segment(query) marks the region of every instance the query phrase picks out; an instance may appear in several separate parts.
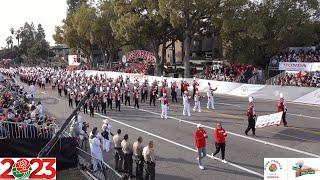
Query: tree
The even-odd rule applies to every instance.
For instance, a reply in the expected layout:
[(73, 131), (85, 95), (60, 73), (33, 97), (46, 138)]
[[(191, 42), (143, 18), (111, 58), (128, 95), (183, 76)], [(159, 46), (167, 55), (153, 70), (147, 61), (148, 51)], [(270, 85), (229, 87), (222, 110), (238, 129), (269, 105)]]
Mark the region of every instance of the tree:
[(87, 3), (87, 0), (67, 0), (67, 4), (68, 8), (67, 9), (68, 13), (73, 14), (77, 11), (77, 9), (81, 7), (83, 5)]
[(288, 1), (271, 0), (260, 3), (256, 3), (250, 2), (243, 8), (233, 11), (227, 16), (226, 14), (223, 24), (223, 28), (222, 32), (224, 41), (227, 45), (227, 49), (229, 50), (228, 57), (234, 60), (251, 63), (262, 66), (266, 65), (271, 57), (288, 47), (293, 46), (307, 46), (313, 44), (316, 38), (316, 30), (314, 25), (316, 21), (314, 18), (317, 11), (319, 11), (319, 3), (315, 0), (308, 0), (302, 1), (298, 0)]
[(160, 11), (161, 15), (165, 18), (169, 18), (172, 26), (181, 30), (183, 34), (184, 65), (185, 68), (184, 73), (184, 77), (190, 77), (190, 64), (191, 46), (191, 42), (194, 37), (200, 35), (208, 29), (207, 22), (212, 17), (215, 5), (218, 0), (214, 0), (210, 1), (206, 0), (159, 0)]
[(64, 34), (62, 27), (58, 26), (55, 27), (55, 32), (52, 36), (55, 41), (56, 44), (63, 44), (63, 32)]
[[(164, 64), (166, 61), (166, 51), (168, 47), (174, 43), (177, 38), (179, 31), (172, 26), (169, 21), (169, 18), (165, 18), (160, 15), (159, 2), (158, 0), (152, 1), (136, 1), (114, 0), (114, 9), (118, 16), (117, 20), (112, 23), (113, 31), (118, 39), (123, 39), (131, 44), (137, 45), (149, 49), (154, 53), (156, 60), (156, 70), (159, 76), (161, 75)], [(159, 55), (160, 46), (162, 46), (161, 57)]]
[(94, 44), (94, 40), (93, 27), (97, 18), (95, 9), (84, 4), (79, 8), (77, 10), (74, 14), (68, 14), (63, 26), (63, 41), (71, 48), (80, 49), (86, 56), (92, 60), (92, 53)]

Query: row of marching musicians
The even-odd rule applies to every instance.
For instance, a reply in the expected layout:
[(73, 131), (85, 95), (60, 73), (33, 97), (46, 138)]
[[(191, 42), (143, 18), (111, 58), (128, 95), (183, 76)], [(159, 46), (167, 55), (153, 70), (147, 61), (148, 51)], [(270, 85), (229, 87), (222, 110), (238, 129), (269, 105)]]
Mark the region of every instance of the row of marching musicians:
[[(190, 107), (191, 107), (192, 97), (189, 93), (188, 88), (182, 88), (183, 92), (182, 98), (183, 106), (183, 116), (191, 116)], [(163, 89), (162, 93), (162, 97), (159, 98), (159, 99), (161, 103), (161, 110), (162, 108), (161, 118), (163, 118), (167, 119), (168, 115), (169, 106), (169, 102), (166, 89)], [(205, 96), (201, 96), (198, 89), (198, 85), (196, 85), (194, 91), (193, 89), (194, 95), (193, 93), (194, 104), (193, 111), (196, 112), (196, 111), (201, 112), (201, 99), (205, 98), (203, 97)], [(216, 88), (212, 88), (210, 83), (208, 83), (207, 100), (207, 109), (215, 109), (214, 102), (214, 93), (212, 93), (218, 89)]]

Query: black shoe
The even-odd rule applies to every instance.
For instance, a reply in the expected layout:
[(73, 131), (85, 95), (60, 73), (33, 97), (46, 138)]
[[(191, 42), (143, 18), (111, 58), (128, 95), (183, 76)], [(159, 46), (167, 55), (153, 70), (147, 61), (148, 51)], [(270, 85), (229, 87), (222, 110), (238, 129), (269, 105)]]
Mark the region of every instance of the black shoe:
[(245, 135), (248, 136), (248, 133), (246, 132), (245, 131)]

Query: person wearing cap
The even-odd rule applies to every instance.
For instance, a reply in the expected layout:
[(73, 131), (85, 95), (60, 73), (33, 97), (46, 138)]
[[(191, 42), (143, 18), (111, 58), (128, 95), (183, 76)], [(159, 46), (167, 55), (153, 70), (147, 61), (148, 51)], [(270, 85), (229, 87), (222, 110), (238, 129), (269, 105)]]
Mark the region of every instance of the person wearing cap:
[(122, 111), (120, 109), (121, 101), (120, 103), (121, 98), (120, 91), (117, 86), (116, 88), (115, 86), (115, 91), (114, 100), (115, 98), (116, 109), (118, 109), (118, 111)]
[(200, 100), (202, 97), (200, 95), (198, 89), (195, 93), (194, 97), (194, 101), (195, 105), (193, 109), (194, 113), (196, 111), (201, 112)]
[(142, 154), (143, 150), (143, 148), (142, 144), (143, 140), (142, 137), (139, 136), (137, 140), (133, 144), (133, 151), (134, 159), (136, 163), (136, 179), (141, 180), (143, 180), (143, 171), (144, 159)]
[(160, 98), (161, 104), (161, 110), (162, 110), (161, 114), (161, 118), (163, 118), (167, 119), (167, 113), (169, 106), (169, 102), (167, 96), (167, 95), (168, 94), (164, 93), (162, 98)]
[(190, 102), (191, 96), (189, 96), (188, 91), (185, 91), (183, 97), (183, 107), (184, 105), (183, 112), (183, 116), (187, 115), (190, 116), (191, 116), (190, 109)]
[(130, 89), (126, 83), (125, 86), (124, 92), (125, 100), (125, 107), (127, 104), (127, 102), (130, 107)]
[(101, 99), (102, 97), (101, 107), (103, 115), (104, 114), (106, 114), (107, 103), (108, 99), (107, 93), (103, 93)]
[(102, 165), (101, 164), (102, 160), (103, 162), (103, 157), (101, 147), (102, 145), (100, 140), (98, 136), (98, 130), (95, 126), (90, 134), (89, 140), (91, 153), (92, 159), (93, 171), (97, 171), (98, 167), (98, 164)]
[(103, 150), (106, 150), (104, 151), (109, 152), (110, 148), (110, 138), (109, 138), (110, 136), (109, 135), (113, 136), (112, 131), (111, 133), (111, 128), (112, 128), (110, 124), (109, 123), (108, 119), (105, 119), (103, 122), (105, 123), (102, 125), (102, 129), (101, 136), (103, 137), (104, 143)]
[(115, 152), (114, 150), (115, 166), (115, 170), (120, 171), (122, 171), (123, 163), (123, 153), (121, 145), (122, 138), (120, 137), (121, 133), (121, 131), (119, 128), (117, 131), (117, 134), (113, 136), (114, 148)]
[(177, 86), (176, 87), (176, 82), (171, 82), (171, 92), (172, 102), (175, 102), (173, 101), (177, 102), (177, 94), (176, 90)]
[(109, 106), (112, 111), (112, 92), (110, 88), (111, 87), (107, 87), (107, 106), (109, 109)]
[(207, 99), (208, 97), (207, 105), (207, 109), (211, 109), (209, 108), (215, 109), (214, 102), (213, 92), (217, 90), (217, 88), (214, 89), (212, 88), (210, 83), (208, 81), (208, 85), (209, 87), (207, 93)]
[(155, 103), (157, 94), (157, 87), (153, 85), (150, 89), (150, 99), (149, 104), (151, 107), (152, 102), (155, 107)]
[(223, 129), (221, 123), (217, 123), (216, 128), (214, 130), (213, 135), (215, 142), (216, 151), (213, 154), (212, 152), (212, 157), (219, 153), (221, 149), (221, 156), (222, 162), (226, 163), (225, 158), (225, 139), (227, 135), (226, 131)]
[(139, 108), (139, 94), (138, 90), (134, 85), (134, 91), (133, 95), (134, 101), (135, 105), (134, 103), (134, 108), (140, 109)]
[(279, 102), (277, 106), (278, 113), (279, 112), (283, 112), (282, 119), (284, 126), (287, 127), (286, 115), (287, 109), (284, 102), (284, 98), (282, 93), (280, 93), (280, 97)]
[(142, 154), (144, 158), (144, 159), (145, 167), (144, 165), (145, 171), (145, 180), (155, 180), (155, 169), (156, 163), (155, 159), (154, 146), (153, 141), (149, 141), (148, 145), (145, 148), (144, 146)]
[(194, 77), (193, 80), (193, 93), (192, 97), (194, 98), (196, 93), (198, 90), (199, 83), (196, 81), (196, 77)]
[(124, 155), (124, 172), (130, 174), (128, 175), (132, 176), (132, 166), (133, 162), (132, 158), (133, 152), (132, 145), (129, 141), (129, 139), (128, 134), (125, 134), (123, 139), (121, 143), (122, 150)]
[(254, 137), (255, 135), (255, 118), (256, 116), (254, 108), (253, 97), (249, 97), (249, 106), (247, 111), (246, 114), (248, 118), (248, 126), (246, 130), (245, 129), (245, 134), (248, 135), (248, 133), (251, 129)]
[(208, 137), (207, 133), (206, 132), (203, 128), (201, 124), (197, 124), (197, 128), (194, 133), (194, 140), (195, 146), (197, 149), (198, 153), (198, 157), (197, 158), (199, 167), (202, 171), (204, 168), (204, 166), (202, 164), (202, 160), (205, 156), (206, 158), (206, 140)]

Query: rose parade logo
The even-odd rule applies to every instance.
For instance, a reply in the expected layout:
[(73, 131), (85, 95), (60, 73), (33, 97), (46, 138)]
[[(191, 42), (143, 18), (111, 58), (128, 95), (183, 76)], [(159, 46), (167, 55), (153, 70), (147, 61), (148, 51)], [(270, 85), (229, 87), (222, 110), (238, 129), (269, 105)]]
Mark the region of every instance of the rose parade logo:
[(56, 179), (56, 159), (54, 158), (0, 158), (0, 179)]
[(270, 160), (272, 161), (268, 161), (265, 165), (264, 168), (266, 176), (266, 178), (279, 178), (279, 175), (277, 173), (278, 171), (283, 169), (281, 164), (279, 164), (281, 163), (275, 160)]

